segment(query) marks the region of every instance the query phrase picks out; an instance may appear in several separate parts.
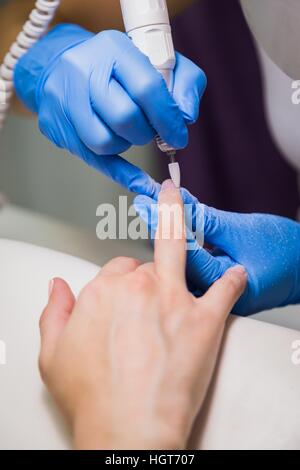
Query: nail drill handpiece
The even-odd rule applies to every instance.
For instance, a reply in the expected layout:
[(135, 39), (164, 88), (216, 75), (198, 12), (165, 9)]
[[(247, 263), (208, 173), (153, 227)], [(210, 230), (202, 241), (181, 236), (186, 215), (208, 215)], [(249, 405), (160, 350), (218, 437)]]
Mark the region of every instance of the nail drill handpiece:
[[(176, 64), (176, 60), (169, 17), (166, 0), (120, 0), (125, 28), (128, 35), (134, 43), (149, 59), (154, 67), (161, 73), (165, 80), (170, 91), (173, 89), (174, 69)], [(170, 175), (176, 187), (180, 188), (180, 168), (178, 162), (176, 162), (176, 150), (171, 147), (158, 136), (156, 139), (159, 149), (167, 155), (170, 161), (169, 166)]]

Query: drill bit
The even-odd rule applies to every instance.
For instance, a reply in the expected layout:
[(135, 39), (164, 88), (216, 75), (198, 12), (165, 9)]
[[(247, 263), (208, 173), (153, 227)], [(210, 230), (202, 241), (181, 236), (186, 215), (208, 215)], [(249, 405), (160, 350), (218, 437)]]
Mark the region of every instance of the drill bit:
[(179, 164), (176, 160), (176, 150), (171, 147), (167, 144), (158, 136), (157, 136), (156, 140), (158, 146), (160, 150), (168, 156), (170, 162), (168, 167), (169, 169), (170, 176), (176, 188), (180, 188), (181, 177)]
[(167, 154), (170, 160), (169, 166), (169, 172), (172, 180), (176, 188), (180, 189), (180, 182), (181, 178), (180, 169), (179, 163), (176, 160), (176, 152), (177, 151), (174, 150), (167, 152)]

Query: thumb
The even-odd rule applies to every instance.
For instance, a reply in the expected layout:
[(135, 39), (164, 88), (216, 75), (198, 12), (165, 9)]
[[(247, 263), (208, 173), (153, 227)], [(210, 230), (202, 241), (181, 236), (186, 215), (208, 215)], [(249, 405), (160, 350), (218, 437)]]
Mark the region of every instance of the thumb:
[(217, 316), (226, 319), (236, 303), (245, 290), (247, 283), (247, 271), (241, 266), (236, 266), (226, 271), (226, 272), (221, 279), (214, 283), (203, 297), (197, 300), (203, 307), (203, 302), (210, 312), (215, 312)]
[(48, 303), (43, 312), (40, 319), (41, 348), (40, 357), (41, 372), (46, 367), (54, 352), (59, 338), (69, 319), (75, 303), (75, 298), (68, 284), (62, 279), (57, 278), (50, 281), (49, 290), (49, 298)]

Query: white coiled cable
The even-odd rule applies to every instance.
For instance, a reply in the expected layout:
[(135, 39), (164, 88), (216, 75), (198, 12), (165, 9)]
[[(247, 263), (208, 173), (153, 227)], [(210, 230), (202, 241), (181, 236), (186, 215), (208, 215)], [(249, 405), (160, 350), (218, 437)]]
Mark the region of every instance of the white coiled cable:
[(35, 7), (31, 12), (27, 21), (24, 25), (22, 30), (6, 55), (0, 69), (0, 131), (2, 128), (9, 109), (14, 87), (13, 82), (14, 68), (21, 57), (47, 32), (49, 25), (53, 19), (57, 9), (60, 4), (61, 0), (36, 0)]

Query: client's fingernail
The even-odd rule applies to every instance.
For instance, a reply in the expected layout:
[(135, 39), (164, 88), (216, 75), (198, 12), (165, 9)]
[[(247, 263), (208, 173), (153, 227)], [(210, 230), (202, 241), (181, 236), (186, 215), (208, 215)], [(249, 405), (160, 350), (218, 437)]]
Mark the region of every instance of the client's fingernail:
[(247, 272), (243, 265), (238, 265), (230, 269), (231, 272), (234, 272), (244, 276), (247, 276)]
[(161, 192), (166, 191), (172, 189), (176, 189), (176, 188), (172, 180), (171, 179), (167, 179), (169, 180), (164, 181), (161, 188)]
[(53, 279), (49, 281), (48, 288), (48, 297), (50, 298), (51, 296), (54, 284), (54, 280)]

